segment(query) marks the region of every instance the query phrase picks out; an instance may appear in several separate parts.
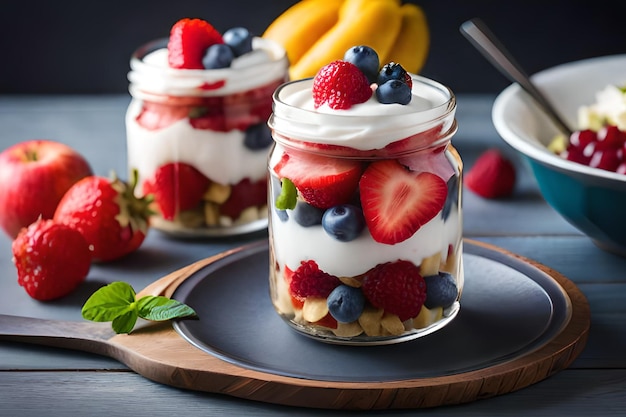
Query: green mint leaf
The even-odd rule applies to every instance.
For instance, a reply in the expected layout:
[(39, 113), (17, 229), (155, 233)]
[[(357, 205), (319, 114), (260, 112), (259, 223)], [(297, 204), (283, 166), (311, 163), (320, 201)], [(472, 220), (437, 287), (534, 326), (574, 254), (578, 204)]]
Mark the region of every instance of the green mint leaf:
[(103, 322), (112, 321), (119, 316), (125, 314), (130, 310), (134, 310), (135, 295), (135, 291), (129, 284), (122, 282), (114, 282), (97, 290), (85, 303), (82, 308), (82, 317), (90, 321)]
[(163, 321), (178, 318), (196, 316), (196, 312), (190, 307), (176, 300), (161, 296), (145, 296), (137, 301), (139, 317), (149, 320), (156, 321)]
[(99, 289), (87, 300), (82, 309), (82, 315), (86, 320), (101, 322), (111, 321), (113, 330), (117, 333), (130, 333), (134, 327), (138, 318), (154, 321), (164, 321), (169, 319), (196, 316), (196, 312), (190, 307), (178, 301), (161, 296), (145, 296), (137, 301), (135, 291), (127, 282), (114, 282)]
[(137, 320), (138, 316), (136, 309), (133, 309), (118, 316), (112, 320), (112, 327), (114, 331), (118, 334), (126, 334), (131, 332), (135, 325)]
[(292, 181), (287, 178), (283, 178), (282, 181), (281, 194), (276, 198), (275, 205), (278, 210), (294, 209), (297, 202), (297, 190), (295, 186)]

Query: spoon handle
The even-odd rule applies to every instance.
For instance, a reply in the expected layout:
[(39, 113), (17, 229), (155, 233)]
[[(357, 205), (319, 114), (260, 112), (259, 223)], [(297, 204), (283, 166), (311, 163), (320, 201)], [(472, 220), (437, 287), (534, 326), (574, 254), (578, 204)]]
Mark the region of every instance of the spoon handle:
[(463, 23), (460, 28), (461, 33), (482, 53), (484, 57), (494, 65), (500, 72), (513, 82), (517, 82), (530, 96), (534, 98), (539, 105), (555, 124), (560, 131), (568, 137), (571, 135), (572, 131), (540, 91), (536, 87), (521, 67), (503, 45), (480, 19), (472, 19)]

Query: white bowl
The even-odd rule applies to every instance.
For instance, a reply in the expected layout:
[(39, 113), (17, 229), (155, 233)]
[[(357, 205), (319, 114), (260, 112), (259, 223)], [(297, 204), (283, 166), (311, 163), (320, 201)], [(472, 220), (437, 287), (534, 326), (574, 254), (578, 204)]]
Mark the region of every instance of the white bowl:
[[(530, 96), (518, 84), (512, 84), (498, 95), (492, 108), (492, 120), (497, 131), (508, 144), (522, 154), (529, 163), (543, 196), (550, 205), (568, 221), (591, 238), (599, 247), (626, 256), (626, 199), (626, 175), (590, 167), (563, 159), (546, 148), (559, 132)], [(621, 86), (626, 85), (626, 55), (614, 55), (567, 63), (540, 72), (530, 77), (573, 129), (577, 129), (577, 114), (579, 107), (596, 102), (596, 93), (610, 84)]]

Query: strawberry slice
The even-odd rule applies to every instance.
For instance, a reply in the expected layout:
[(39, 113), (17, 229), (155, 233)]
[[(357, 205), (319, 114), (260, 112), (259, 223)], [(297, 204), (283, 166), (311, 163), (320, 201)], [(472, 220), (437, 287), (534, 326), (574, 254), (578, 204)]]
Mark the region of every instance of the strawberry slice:
[(178, 212), (191, 209), (198, 205), (210, 184), (210, 180), (196, 168), (188, 164), (180, 162), (173, 162), (160, 166), (156, 171), (153, 177), (146, 180), (143, 184), (143, 190), (145, 194), (153, 194), (155, 201), (159, 208), (164, 219), (169, 220), (173, 220)]
[(224, 43), (222, 36), (212, 25), (201, 19), (195, 19), (185, 18), (176, 22), (171, 29), (168, 45), (168, 60), (170, 67), (180, 69), (204, 69), (202, 59), (208, 47), (214, 44), (219, 44)]
[(167, 127), (180, 120), (188, 117), (192, 107), (188, 106), (174, 106), (167, 104), (144, 101), (141, 112), (139, 114), (136, 118), (137, 123), (144, 128), (148, 130), (158, 130)]
[(447, 186), (445, 181), (435, 174), (428, 172), (413, 172), (394, 160), (385, 160), (372, 163), (363, 173), (359, 185), (361, 202), (366, 223), (373, 238), (376, 242), (393, 245), (409, 238), (423, 225), (435, 217), (443, 208), (447, 195)]
[(274, 170), (280, 178), (288, 178), (294, 183), (301, 198), (313, 206), (324, 209), (349, 202), (356, 191), (362, 170), (361, 162), (356, 161), (290, 151), (289, 153), (284, 153), (279, 161), (275, 166)]

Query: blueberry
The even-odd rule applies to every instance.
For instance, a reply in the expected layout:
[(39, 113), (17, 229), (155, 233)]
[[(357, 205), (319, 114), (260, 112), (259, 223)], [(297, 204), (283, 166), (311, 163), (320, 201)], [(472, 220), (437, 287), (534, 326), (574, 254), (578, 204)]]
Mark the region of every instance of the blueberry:
[(454, 278), (447, 272), (440, 271), (438, 275), (433, 275), (424, 277), (426, 288), (427, 296), (424, 304), (427, 308), (440, 307), (446, 308), (453, 304), (458, 295), (458, 290)]
[(202, 60), (203, 66), (207, 69), (215, 69), (226, 68), (230, 66), (234, 56), (232, 49), (228, 45), (224, 44), (214, 44), (209, 47), (205, 53)]
[(327, 299), (327, 303), (330, 315), (339, 322), (345, 323), (349, 323), (357, 320), (363, 311), (365, 303), (365, 298), (362, 291), (358, 288), (345, 285), (339, 285), (330, 293)]
[(233, 52), (235, 56), (240, 56), (251, 51), (252, 51), (252, 42), (253, 36), (246, 28), (240, 27), (235, 27), (224, 32), (223, 37), (224, 43), (231, 47)]
[(355, 46), (347, 50), (342, 59), (351, 63), (357, 66), (366, 76), (371, 83), (376, 82), (380, 66), (379, 57), (375, 50), (367, 46)]
[(266, 123), (258, 123), (260, 124), (253, 125), (248, 128), (245, 133), (244, 146), (252, 150), (260, 150), (268, 148), (273, 142), (270, 130)]
[(405, 105), (411, 101), (412, 94), (409, 86), (403, 82), (398, 80), (392, 79), (378, 86), (376, 90), (376, 95), (379, 102), (383, 104), (391, 104), (395, 103)]
[(448, 192), (447, 197), (442, 210), (442, 218), (445, 222), (449, 216), (452, 207), (458, 204), (458, 197), (459, 193), (458, 184), (458, 180), (457, 176), (452, 176), (447, 183)]
[(324, 211), (305, 202), (299, 201), (293, 211), (292, 216), (296, 222), (300, 225), (304, 227), (308, 227), (318, 225), (322, 222)]
[(331, 236), (340, 241), (345, 242), (353, 240), (359, 236), (365, 225), (365, 220), (362, 211), (359, 207), (349, 204), (343, 204), (331, 208), (325, 211), (322, 220), (322, 225), (325, 231)]
[(376, 84), (381, 85), (390, 80), (398, 80), (406, 83), (408, 75), (407, 71), (399, 64), (394, 62), (391, 62), (383, 66), (383, 67), (378, 74)]

